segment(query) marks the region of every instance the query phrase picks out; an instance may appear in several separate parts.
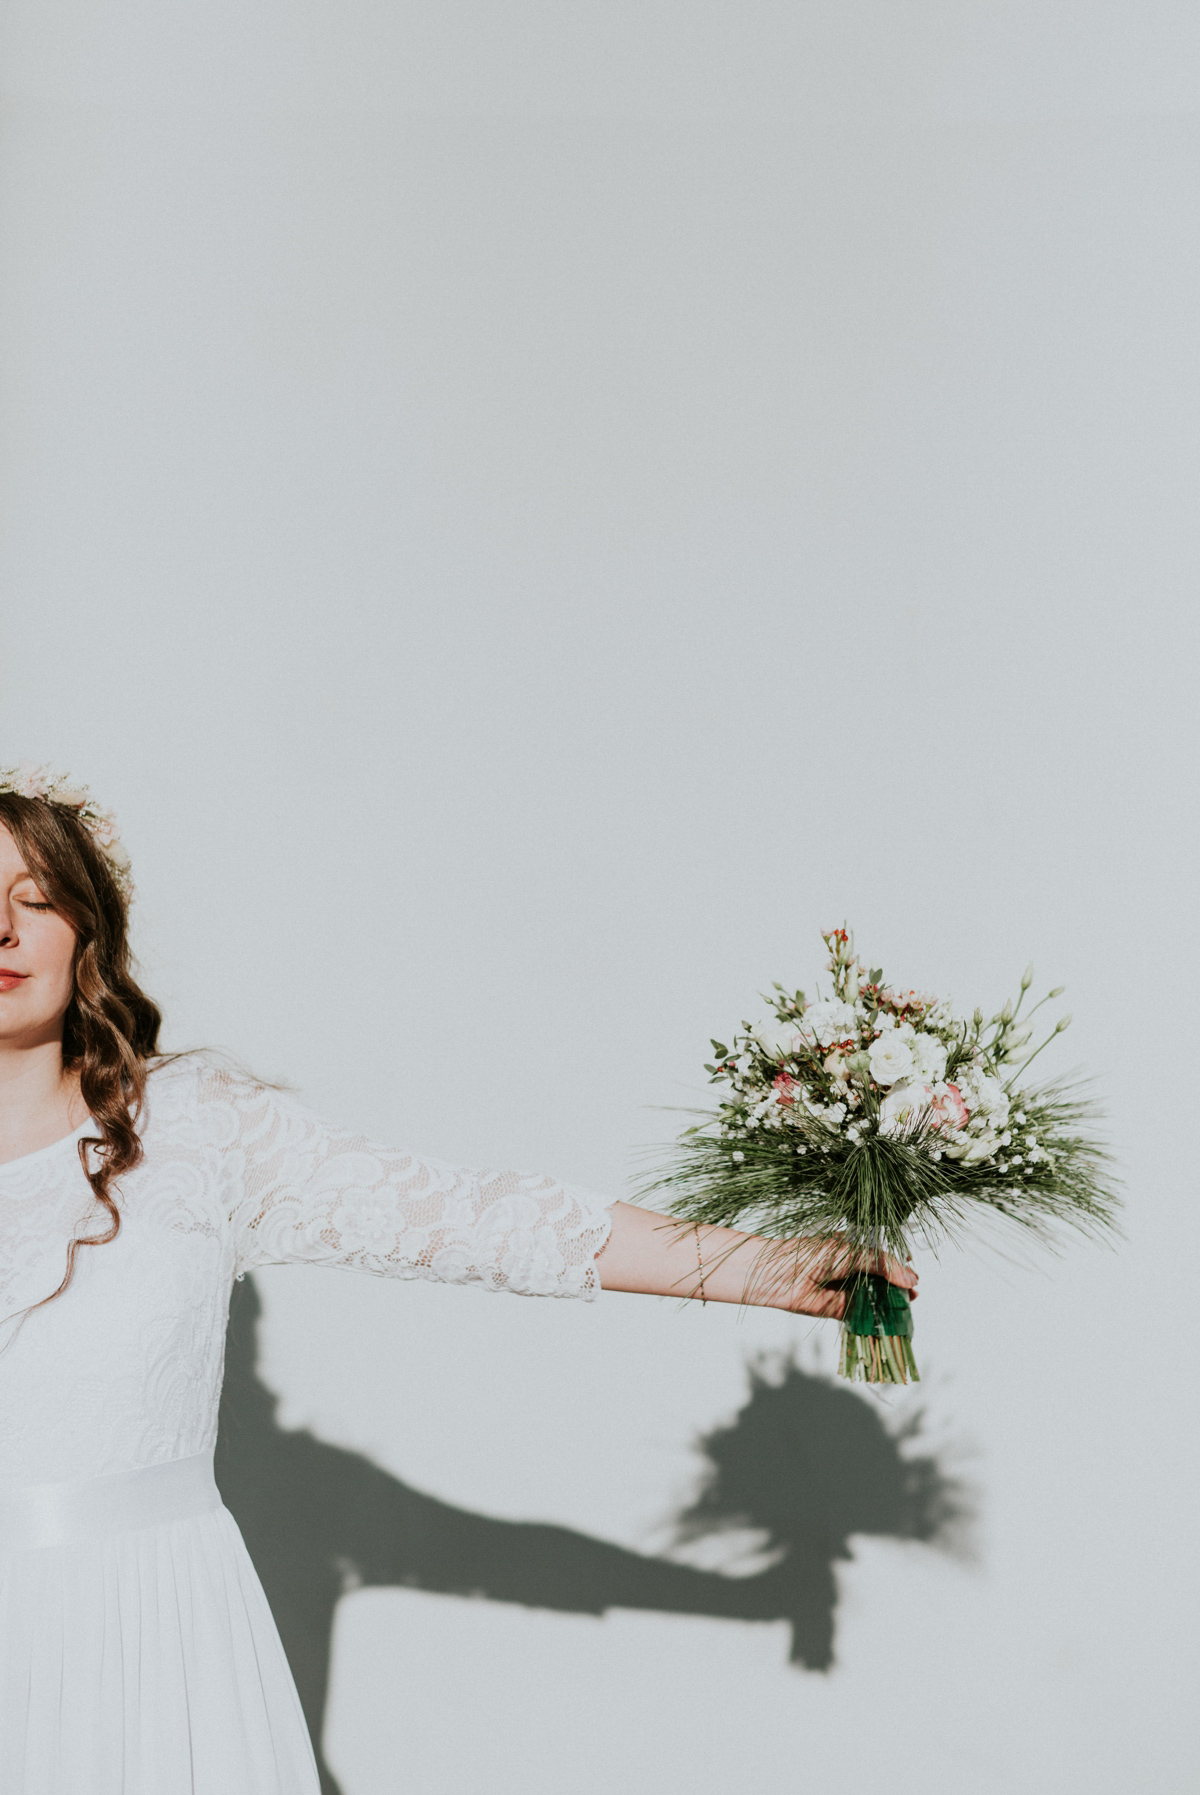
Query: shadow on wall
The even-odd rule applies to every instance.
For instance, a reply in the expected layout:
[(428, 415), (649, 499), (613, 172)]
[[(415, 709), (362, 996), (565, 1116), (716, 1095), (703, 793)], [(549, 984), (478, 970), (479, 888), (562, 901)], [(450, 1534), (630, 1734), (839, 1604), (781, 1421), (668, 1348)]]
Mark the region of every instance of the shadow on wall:
[(237, 1520), (268, 1596), (293, 1670), (318, 1756), (323, 1795), (340, 1795), (320, 1750), (335, 1607), (345, 1590), (363, 1586), (395, 1586), (590, 1615), (621, 1608), (791, 1624), (791, 1661), (813, 1671), (832, 1666), (837, 1562), (851, 1557), (850, 1536), (863, 1533), (949, 1546), (964, 1512), (960, 1489), (931, 1456), (911, 1452), (921, 1418), (891, 1431), (878, 1408), (849, 1390), (786, 1363), (778, 1377), (753, 1368), (749, 1400), (732, 1422), (698, 1442), (709, 1468), (699, 1497), (677, 1520), (679, 1543), (752, 1529), (766, 1538), (769, 1567), (738, 1577), (643, 1555), (560, 1526), (500, 1520), (463, 1510), (412, 1489), (364, 1457), (277, 1424), (277, 1400), (257, 1375), (257, 1326), (262, 1304), (251, 1280), (233, 1286), (216, 1465), (222, 1495)]

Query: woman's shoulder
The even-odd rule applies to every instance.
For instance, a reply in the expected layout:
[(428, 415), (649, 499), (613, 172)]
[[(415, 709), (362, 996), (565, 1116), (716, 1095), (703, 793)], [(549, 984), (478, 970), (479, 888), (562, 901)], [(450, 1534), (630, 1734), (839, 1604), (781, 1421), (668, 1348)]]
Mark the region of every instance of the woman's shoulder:
[(230, 1106), (241, 1109), (285, 1096), (279, 1085), (259, 1077), (228, 1054), (214, 1049), (197, 1049), (156, 1056), (147, 1066), (146, 1105), (152, 1116), (166, 1118), (168, 1114), (193, 1113)]

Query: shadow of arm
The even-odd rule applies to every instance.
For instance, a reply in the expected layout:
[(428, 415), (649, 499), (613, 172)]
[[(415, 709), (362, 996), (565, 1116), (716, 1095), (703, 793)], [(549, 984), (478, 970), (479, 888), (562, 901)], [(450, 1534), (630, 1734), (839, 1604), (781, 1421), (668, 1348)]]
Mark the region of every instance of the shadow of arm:
[(559, 1525), (497, 1519), (458, 1508), (416, 1491), (361, 1460), (361, 1469), (346, 1497), (342, 1529), (347, 1555), (364, 1585), (405, 1587), (563, 1612), (599, 1615), (616, 1608), (749, 1620), (796, 1620), (797, 1603), (832, 1605), (832, 1574), (827, 1562), (811, 1565), (809, 1576), (797, 1578), (797, 1565), (737, 1578), (642, 1554)]

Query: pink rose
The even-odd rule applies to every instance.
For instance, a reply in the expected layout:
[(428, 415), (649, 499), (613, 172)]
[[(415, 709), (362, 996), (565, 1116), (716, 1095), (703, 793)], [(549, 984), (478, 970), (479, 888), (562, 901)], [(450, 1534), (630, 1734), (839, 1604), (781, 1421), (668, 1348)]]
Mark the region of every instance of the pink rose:
[(935, 1127), (956, 1128), (964, 1127), (968, 1121), (969, 1113), (958, 1087), (952, 1083), (947, 1083), (935, 1094), (932, 1101), (932, 1110)]

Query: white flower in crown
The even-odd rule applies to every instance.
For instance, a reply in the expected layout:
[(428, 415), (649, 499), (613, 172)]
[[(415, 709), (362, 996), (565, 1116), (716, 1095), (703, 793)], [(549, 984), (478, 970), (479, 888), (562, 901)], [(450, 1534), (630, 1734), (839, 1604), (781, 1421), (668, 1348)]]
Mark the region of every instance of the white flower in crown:
[(77, 783), (68, 775), (23, 760), (16, 768), (0, 769), (0, 794), (9, 793), (29, 799), (39, 799), (71, 810), (91, 836), (109, 863), (118, 886), (127, 899), (133, 892), (129, 857), (121, 842), (115, 815), (94, 802), (87, 787)]
[(6, 789), (26, 798), (46, 797), (53, 781), (47, 769), (38, 767), (28, 761), (22, 761), (18, 767), (0, 776)]

